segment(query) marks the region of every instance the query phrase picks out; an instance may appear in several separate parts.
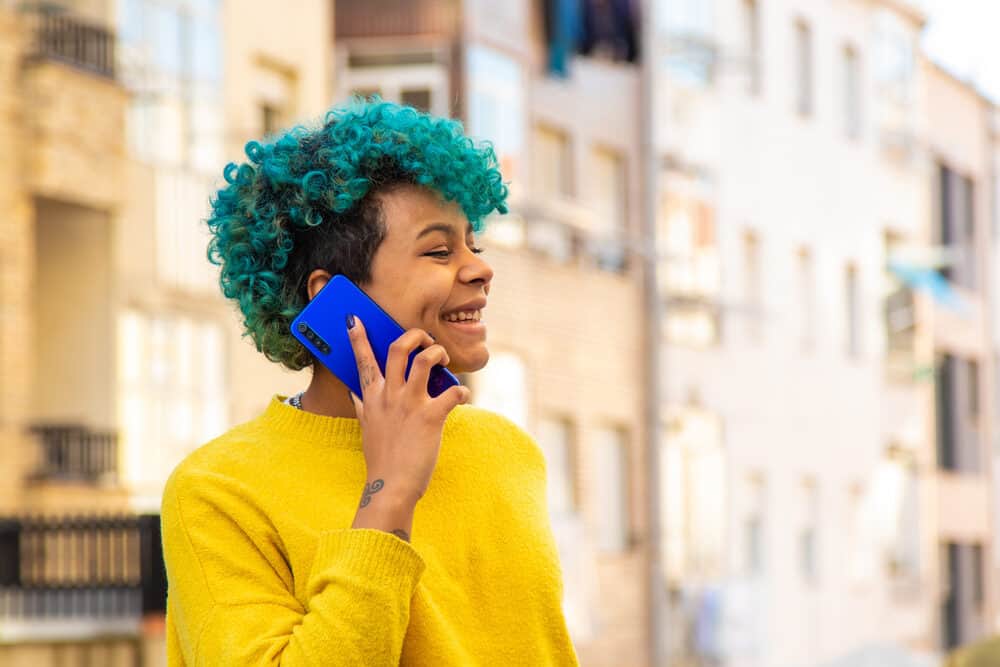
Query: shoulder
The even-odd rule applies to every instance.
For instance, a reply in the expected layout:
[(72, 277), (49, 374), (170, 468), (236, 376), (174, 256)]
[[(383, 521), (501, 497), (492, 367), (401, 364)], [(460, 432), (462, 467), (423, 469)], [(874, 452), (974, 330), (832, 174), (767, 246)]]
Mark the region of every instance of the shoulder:
[(454, 436), (467, 437), (486, 446), (499, 447), (508, 461), (512, 458), (532, 467), (536, 467), (544, 470), (544, 456), (534, 438), (523, 428), (505, 416), (483, 408), (471, 405), (460, 405), (453, 409), (445, 426)]
[(180, 489), (187, 491), (194, 489), (204, 490), (208, 486), (218, 485), (226, 479), (230, 485), (253, 473), (249, 470), (253, 461), (260, 460), (260, 453), (267, 445), (255, 419), (235, 426), (218, 436), (201, 445), (186, 455), (174, 468), (169, 475), (164, 488), (164, 498), (181, 494)]

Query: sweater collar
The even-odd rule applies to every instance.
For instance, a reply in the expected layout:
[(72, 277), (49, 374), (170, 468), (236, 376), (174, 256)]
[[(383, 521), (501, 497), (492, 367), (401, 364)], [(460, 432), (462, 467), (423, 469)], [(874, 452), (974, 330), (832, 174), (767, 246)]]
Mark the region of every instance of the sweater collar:
[(363, 450), (361, 429), (359, 420), (355, 418), (333, 417), (319, 415), (301, 410), (285, 403), (286, 396), (275, 394), (261, 417), (264, 424), (274, 430), (298, 439), (348, 449)]

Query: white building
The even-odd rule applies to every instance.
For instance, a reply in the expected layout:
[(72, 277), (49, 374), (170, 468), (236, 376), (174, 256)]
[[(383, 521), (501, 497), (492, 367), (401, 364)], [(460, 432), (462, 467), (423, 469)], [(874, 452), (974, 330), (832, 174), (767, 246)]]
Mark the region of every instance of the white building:
[[(884, 643), (927, 656), (948, 647), (948, 623), (965, 623), (958, 637), (965, 642), (991, 628), (994, 590), (984, 567), (989, 547), (981, 531), (962, 543), (965, 616), (949, 615), (948, 575), (938, 575), (954, 539), (940, 532), (948, 517), (989, 486), (985, 472), (956, 480), (937, 453), (943, 439), (965, 442), (965, 431), (940, 437), (935, 416), (935, 380), (940, 377), (941, 326), (984, 328), (982, 291), (971, 293), (975, 316), (948, 305), (947, 284), (933, 297), (928, 270), (940, 254), (933, 246), (962, 243), (941, 234), (940, 191), (934, 187), (942, 165), (930, 127), (931, 93), (962, 95), (930, 86), (917, 49), (923, 14), (903, 0), (838, 1), (772, 0), (674, 0), (657, 4), (657, 145), (664, 161), (659, 224), (662, 284), (668, 296), (665, 329), (664, 559), (674, 600), (672, 655), (696, 653), (719, 664), (764, 666), (819, 665)], [(976, 391), (951, 395), (946, 412), (992, 394), (990, 372), (970, 372), (955, 380)], [(979, 409), (970, 447), (982, 452), (993, 417)], [(977, 226), (978, 241), (988, 238), (988, 225)], [(959, 161), (959, 170), (987, 173)], [(972, 261), (959, 253), (961, 268)]]

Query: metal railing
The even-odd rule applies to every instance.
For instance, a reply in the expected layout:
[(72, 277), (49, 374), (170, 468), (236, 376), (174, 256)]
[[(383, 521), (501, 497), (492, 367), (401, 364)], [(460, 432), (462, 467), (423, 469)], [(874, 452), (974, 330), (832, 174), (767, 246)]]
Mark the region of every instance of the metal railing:
[(166, 580), (158, 515), (134, 516), (16, 517), (0, 518), (0, 619), (56, 619), (79, 618), (94, 619), (139, 618), (148, 613), (164, 612), (166, 607)]
[(115, 38), (114, 33), (102, 26), (89, 23), (59, 9), (50, 7), (41, 7), (30, 10), (34, 31), (33, 57), (41, 59), (54, 59), (100, 76), (113, 79), (115, 75)]
[(33, 476), (34, 480), (54, 480), (113, 483), (117, 481), (118, 463), (118, 433), (106, 431), (95, 431), (81, 425), (49, 424), (37, 424), (30, 429), (35, 434), (42, 449), (40, 463)]

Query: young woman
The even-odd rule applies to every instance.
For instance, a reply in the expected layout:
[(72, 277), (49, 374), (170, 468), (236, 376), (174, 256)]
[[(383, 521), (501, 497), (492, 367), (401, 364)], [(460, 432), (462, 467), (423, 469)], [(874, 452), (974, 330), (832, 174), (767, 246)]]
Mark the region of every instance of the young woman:
[[(226, 167), (227, 184), (211, 202), (209, 259), (220, 267), (222, 292), (239, 305), (246, 334), (267, 358), (294, 370), (313, 369), (308, 389), (294, 397), (275, 396), (262, 414), (197, 449), (172, 472), (163, 496), (162, 529), (168, 580), (167, 640), (169, 665), (369, 665), (577, 665), (561, 608), (563, 583), (546, 507), (544, 458), (529, 436), (506, 419), (468, 405), (469, 389), (455, 386), (432, 400), (426, 390), (429, 370), (438, 363), (459, 374), (480, 370), (488, 361), (484, 313), (494, 274), (474, 239), (491, 211), (506, 212), (506, 193), (492, 148), (474, 145), (458, 123), (385, 102), (356, 100), (329, 113), (319, 129), (294, 129), (272, 143), (248, 143), (248, 164)], [(348, 317), (347, 326), (362, 382), (362, 397), (355, 396), (290, 334), (290, 322), (336, 273), (350, 277), (407, 330), (391, 347), (384, 375), (376, 364), (361, 319)], [(404, 379), (407, 356), (420, 347), (411, 371)]]

